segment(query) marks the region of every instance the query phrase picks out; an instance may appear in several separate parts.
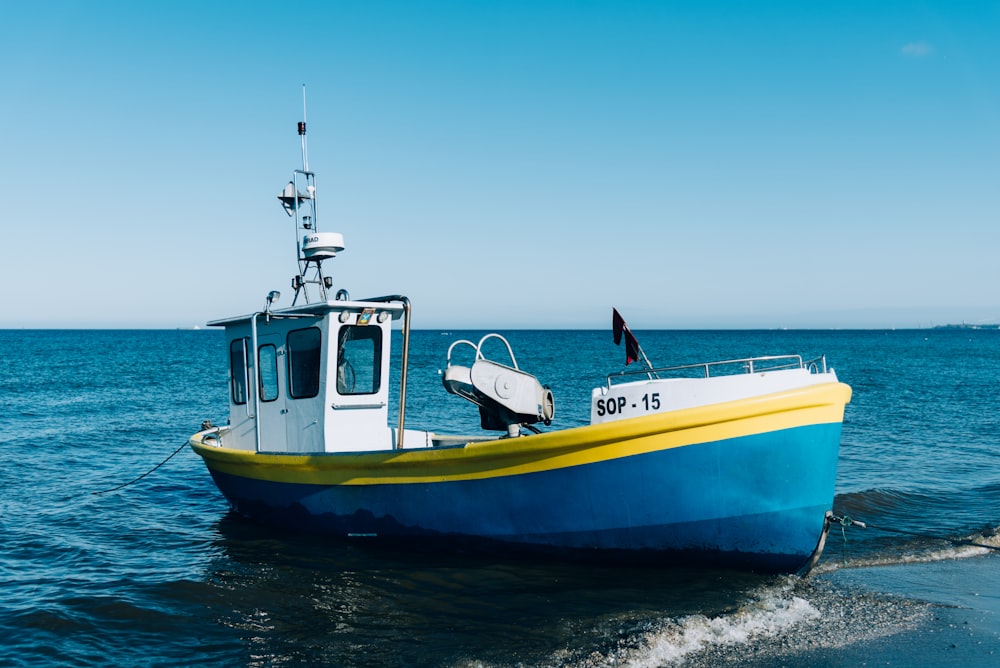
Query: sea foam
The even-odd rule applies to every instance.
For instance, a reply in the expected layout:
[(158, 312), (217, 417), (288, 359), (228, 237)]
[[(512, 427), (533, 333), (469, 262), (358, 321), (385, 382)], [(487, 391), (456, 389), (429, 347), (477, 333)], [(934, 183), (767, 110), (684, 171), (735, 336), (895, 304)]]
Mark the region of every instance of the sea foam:
[(819, 611), (804, 599), (797, 596), (786, 598), (774, 593), (752, 602), (732, 614), (709, 618), (702, 615), (694, 615), (682, 618), (651, 636), (648, 649), (643, 655), (631, 658), (625, 665), (642, 668), (677, 664), (690, 654), (712, 647), (741, 644), (746, 644), (750, 639), (773, 637), (806, 620), (814, 619), (820, 616)]
[(715, 616), (693, 615), (660, 620), (639, 637), (630, 638), (606, 654), (593, 654), (582, 661), (571, 663), (580, 668), (596, 666), (628, 666), (632, 668), (648, 668), (683, 665), (687, 668), (727, 665), (782, 656), (788, 656), (825, 648), (835, 648), (871, 640), (914, 628), (928, 618), (930, 607), (925, 603), (875, 595), (844, 589), (823, 580), (805, 579), (789, 576), (757, 588), (743, 605)]

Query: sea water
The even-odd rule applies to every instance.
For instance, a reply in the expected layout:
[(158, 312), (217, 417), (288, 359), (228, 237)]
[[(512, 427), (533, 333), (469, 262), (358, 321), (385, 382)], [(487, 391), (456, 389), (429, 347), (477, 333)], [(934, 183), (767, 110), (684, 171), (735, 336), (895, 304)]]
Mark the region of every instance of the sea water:
[[(805, 579), (699, 569), (624, 568), (579, 563), (387, 549), (258, 527), (230, 513), (199, 458), (182, 445), (204, 420), (226, 422), (226, 346), (219, 331), (0, 331), (0, 665), (399, 666), (775, 666), (938, 665), (989, 666), (1000, 664), (1000, 428), (998, 409), (1000, 331), (935, 329), (895, 331), (636, 331), (640, 343), (654, 364), (664, 365), (769, 354), (823, 355), (855, 392), (846, 412), (834, 510), (869, 526), (834, 526), (815, 574)], [(624, 350), (613, 345), (610, 331), (507, 331), (519, 365), (554, 390), (557, 427), (584, 424), (589, 418), (589, 391), (624, 365)], [(440, 375), (449, 343), (459, 338), (477, 341), (484, 332), (415, 331), (411, 347), (407, 427), (466, 433), (479, 431), (476, 407), (443, 391)]]

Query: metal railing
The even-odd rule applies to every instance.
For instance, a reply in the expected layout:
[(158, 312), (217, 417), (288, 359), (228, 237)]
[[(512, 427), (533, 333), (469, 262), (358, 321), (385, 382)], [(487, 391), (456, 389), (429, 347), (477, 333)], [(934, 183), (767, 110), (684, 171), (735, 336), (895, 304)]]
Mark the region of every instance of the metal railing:
[(651, 375), (657, 379), (668, 378), (708, 378), (716, 376), (761, 373), (791, 369), (806, 369), (811, 373), (827, 373), (827, 367), (825, 355), (804, 361), (801, 355), (782, 355), (780, 356), (763, 356), (647, 369), (625, 370), (607, 375), (607, 383), (609, 388), (615, 381), (624, 382), (638, 375), (647, 376)]

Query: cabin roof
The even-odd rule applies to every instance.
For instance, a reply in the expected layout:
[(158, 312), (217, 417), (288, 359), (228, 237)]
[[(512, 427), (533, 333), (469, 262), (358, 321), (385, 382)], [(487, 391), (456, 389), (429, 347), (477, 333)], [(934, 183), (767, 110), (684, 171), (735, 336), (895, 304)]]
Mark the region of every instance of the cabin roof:
[[(367, 308), (371, 308), (392, 313), (393, 319), (399, 318), (405, 308), (402, 303), (381, 301), (377, 300), (331, 300), (304, 304), (278, 309), (271, 309), (270, 318), (295, 317), (321, 317), (331, 312), (352, 311), (361, 311)], [(227, 326), (250, 321), (256, 315), (261, 315), (263, 312), (259, 312), (209, 321), (206, 326)]]

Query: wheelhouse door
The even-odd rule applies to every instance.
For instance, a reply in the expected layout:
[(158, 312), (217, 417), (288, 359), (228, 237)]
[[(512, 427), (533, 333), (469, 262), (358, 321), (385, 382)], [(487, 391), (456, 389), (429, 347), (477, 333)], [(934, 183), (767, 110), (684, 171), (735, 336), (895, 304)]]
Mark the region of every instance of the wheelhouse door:
[(279, 334), (269, 334), (258, 336), (257, 363), (258, 417), (260, 439), (259, 450), (266, 452), (288, 452), (288, 445), (286, 435), (286, 421), (287, 409), (284, 388), (286, 387), (285, 354), (284, 338)]

